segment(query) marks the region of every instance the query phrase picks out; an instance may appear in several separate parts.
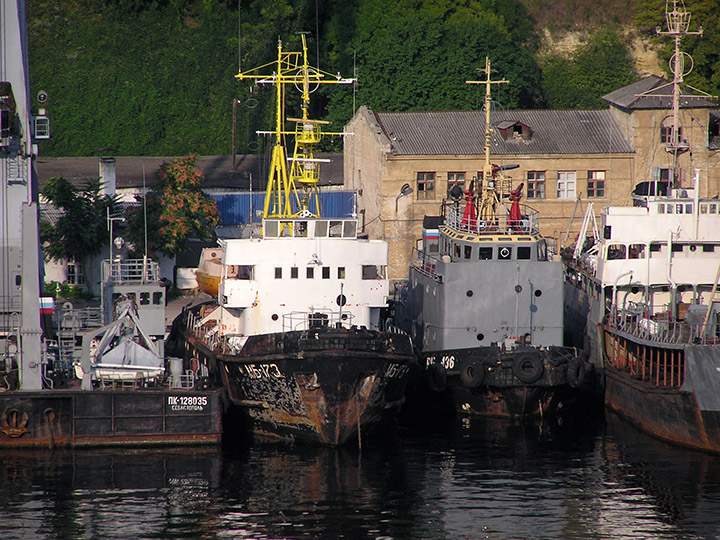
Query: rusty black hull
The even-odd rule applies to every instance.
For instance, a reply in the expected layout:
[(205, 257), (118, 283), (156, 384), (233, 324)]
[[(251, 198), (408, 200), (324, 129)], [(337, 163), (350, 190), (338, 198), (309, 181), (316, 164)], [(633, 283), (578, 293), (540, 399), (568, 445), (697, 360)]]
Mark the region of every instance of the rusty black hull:
[(512, 352), (504, 352), (495, 346), (427, 353), (421, 355), (420, 367), (414, 372), (408, 392), (412, 407), (433, 408), (455, 413), (513, 419), (530, 419), (569, 413), (587, 398), (587, 388), (591, 367), (574, 348), (553, 347), (547, 350), (530, 347), (522, 347)]
[(187, 353), (216, 368), (221, 383), (227, 388), (230, 400), (246, 425), (256, 436), (335, 446), (341, 445), (395, 417), (404, 400), (405, 385), (410, 366), (415, 362), (409, 337), (403, 335), (363, 330), (325, 329), (250, 336), (238, 355), (216, 354), (191, 335), (187, 338)]
[(611, 365), (607, 365), (605, 371), (606, 382), (605, 387), (605, 405), (620, 416), (634, 424), (644, 431), (660, 439), (687, 447), (716, 453), (720, 453), (720, 411), (702, 410), (698, 407), (695, 393), (675, 387), (660, 387), (649, 384), (615, 368)]
[(222, 436), (222, 390), (195, 391), (163, 389), (143, 390), (104, 390), (86, 391), (71, 389), (13, 392), (0, 393), (0, 447), (39, 447), (124, 446), (198, 444), (218, 444)]

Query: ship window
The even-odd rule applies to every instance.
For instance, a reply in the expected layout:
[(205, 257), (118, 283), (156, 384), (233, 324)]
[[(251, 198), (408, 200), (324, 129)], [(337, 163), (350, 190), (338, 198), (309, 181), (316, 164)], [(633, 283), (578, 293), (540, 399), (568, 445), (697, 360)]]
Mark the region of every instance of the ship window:
[(325, 266), (323, 267), (322, 268), (322, 279), (329, 279), (330, 277), (330, 267)]
[(667, 204), (666, 209), (667, 214), (673, 214), (674, 212), (674, 206), (671, 204)]
[(459, 244), (454, 244), (454, 254), (455, 258), (460, 258), (461, 254), (461, 248)]
[(279, 222), (275, 221), (268, 220), (264, 222), (264, 229), (263, 234), (267, 237), (278, 237), (278, 223)]
[(478, 250), (478, 256), (479, 260), (491, 260), (492, 258), (492, 254), (493, 250), (492, 247), (479, 247)]
[(512, 247), (508, 246), (499, 246), (498, 249), (498, 259), (501, 260), (510, 260), (512, 257)]
[(678, 214), (682, 214), (684, 211), (684, 205), (682, 204), (676, 204), (676, 213)]
[(329, 236), (332, 237), (341, 237), (342, 233), (342, 222), (340, 221), (330, 221), (330, 229)]
[(299, 274), (298, 267), (291, 267), (291, 279), (297, 279)]
[(153, 304), (155, 305), (159, 305), (163, 303), (163, 293), (161, 292), (154, 292), (153, 295)]
[(236, 279), (243, 280), (253, 280), (253, 265), (237, 265), (237, 274)]
[(472, 246), (468, 245), (465, 245), (464, 248), (464, 258), (466, 259), (470, 259), (472, 254)]
[(608, 245), (607, 256), (607, 260), (611, 260), (624, 259), (626, 258), (626, 246), (621, 244), (614, 244), (609, 246)]
[(375, 279), (384, 279), (384, 267), (376, 265), (362, 265), (362, 279), (366, 280)]
[(659, 203), (661, 204), (658, 204), (658, 214), (664, 214), (665, 212), (665, 206), (663, 203)]
[(328, 221), (324, 220), (319, 220), (315, 222), (315, 237), (328, 237)]
[(702, 204), (701, 202), (700, 207), (700, 214), (707, 214), (707, 210), (708, 210), (707, 204)]
[(709, 244), (703, 244), (702, 249), (703, 247), (703, 252), (714, 252), (715, 250), (715, 245)]
[(693, 206), (691, 203), (687, 203), (686, 205), (685, 203), (685, 213), (688, 214), (692, 214), (693, 212)]
[(338, 279), (345, 279), (346, 275), (345, 271), (345, 267), (338, 267)]
[(150, 303), (150, 293), (148, 292), (141, 292), (140, 295), (140, 305), (149, 305)]
[(645, 258), (645, 244), (631, 244), (629, 250), (629, 259), (640, 259)]
[(355, 238), (356, 234), (357, 222), (352, 220), (344, 221), (343, 230), (343, 237), (348, 238)]
[(314, 267), (307, 267), (306, 270), (306, 278), (309, 279), (313, 279), (314, 277)]
[(662, 248), (661, 244), (657, 243), (651, 243), (650, 246), (650, 253), (657, 253), (661, 252)]
[(717, 213), (717, 205), (713, 203), (712, 203), (710, 204), (709, 205), (709, 213), (713, 214)]
[(282, 268), (280, 267), (275, 267), (275, 279), (281, 279), (282, 277)]
[(537, 257), (538, 261), (546, 261), (547, 259), (547, 245), (545, 241), (543, 239), (543, 241), (537, 244)]
[(671, 252), (682, 252), (684, 248), (684, 245), (682, 244), (672, 244)]
[(528, 246), (522, 246), (517, 248), (517, 259), (522, 260), (529, 260), (531, 257), (531, 248)]

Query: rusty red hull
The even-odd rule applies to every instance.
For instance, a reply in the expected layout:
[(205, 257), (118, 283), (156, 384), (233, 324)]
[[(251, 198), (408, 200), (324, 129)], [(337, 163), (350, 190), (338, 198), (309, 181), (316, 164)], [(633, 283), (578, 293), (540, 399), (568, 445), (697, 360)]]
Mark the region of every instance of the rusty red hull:
[(418, 369), (413, 378), (409, 392), (413, 406), (428, 407), (465, 414), (504, 418), (538, 418), (572, 411), (580, 399), (585, 399), (590, 367), (575, 349), (559, 347), (544, 349), (522, 347), (512, 352), (505, 352), (496, 347), (480, 347), (472, 349), (464, 349), (423, 354), (425, 368)]
[(605, 403), (607, 407), (648, 433), (663, 440), (688, 447), (711, 452), (720, 453), (720, 411), (699, 410), (695, 395), (691, 392), (683, 391), (676, 387), (660, 387), (647, 383), (608, 365), (605, 371)]
[(238, 414), (253, 433), (264, 438), (275, 438), (334, 446), (339, 446), (394, 418), (404, 400), (405, 385), (410, 366), (415, 362), (409, 337), (403, 335), (352, 329), (324, 329), (250, 336), (238, 355), (216, 354), (191, 335), (186, 336), (187, 355), (193, 356), (216, 372)]
[(85, 391), (72, 389), (0, 393), (0, 447), (46, 447), (174, 445), (189, 444), (218, 444), (222, 436), (222, 390), (196, 391), (177, 391), (169, 389), (139, 390), (105, 390)]

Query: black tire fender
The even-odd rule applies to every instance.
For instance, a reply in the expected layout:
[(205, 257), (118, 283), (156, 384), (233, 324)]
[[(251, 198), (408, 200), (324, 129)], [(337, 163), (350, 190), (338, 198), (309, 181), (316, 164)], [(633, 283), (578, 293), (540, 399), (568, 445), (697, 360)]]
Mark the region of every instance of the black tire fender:
[(427, 381), (430, 388), (433, 392), (441, 392), (446, 389), (447, 381), (447, 373), (445, 369), (441, 364), (428, 364), (426, 371)]
[(518, 380), (525, 384), (529, 384), (535, 382), (542, 377), (544, 370), (544, 366), (542, 358), (540, 356), (533, 354), (521, 355), (513, 361), (513, 373)]
[(474, 360), (469, 360), (460, 368), (460, 378), (463, 385), (469, 388), (475, 388), (481, 385), (484, 379), (486, 369), (483, 364)]
[(567, 383), (573, 388), (577, 388), (583, 384), (586, 372), (586, 366), (584, 361), (578, 358), (572, 358), (567, 365)]

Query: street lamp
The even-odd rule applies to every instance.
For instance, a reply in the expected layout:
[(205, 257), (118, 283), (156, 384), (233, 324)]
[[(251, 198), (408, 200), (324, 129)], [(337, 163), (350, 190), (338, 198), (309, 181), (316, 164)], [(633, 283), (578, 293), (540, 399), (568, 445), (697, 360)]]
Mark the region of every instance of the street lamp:
[(402, 187), (400, 193), (396, 198), (396, 214), (398, 211), (398, 202), (400, 198), (407, 196), (413, 193), (413, 188), (407, 183), (405, 183)]

